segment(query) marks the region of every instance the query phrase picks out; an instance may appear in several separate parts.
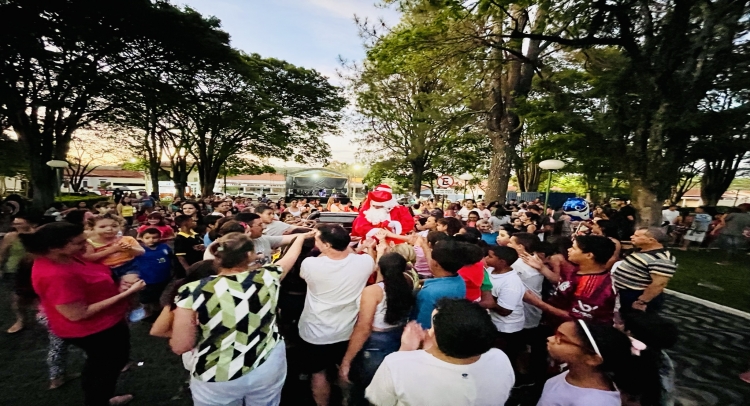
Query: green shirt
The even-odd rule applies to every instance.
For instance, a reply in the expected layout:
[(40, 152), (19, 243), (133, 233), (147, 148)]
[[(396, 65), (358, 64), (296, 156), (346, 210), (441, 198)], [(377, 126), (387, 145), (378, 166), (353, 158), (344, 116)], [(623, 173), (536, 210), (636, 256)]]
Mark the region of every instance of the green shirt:
[(265, 362), (270, 352), (282, 340), (276, 325), (276, 312), (282, 268), (274, 265), (268, 265), (254, 270), (232, 275), (213, 276), (181, 286), (175, 301), (177, 306), (197, 312), (200, 331), (196, 348), (198, 356), (193, 372), (193, 377), (204, 382), (223, 382), (236, 379), (250, 372)]
[(492, 284), (489, 275), (485, 268), (484, 277), (482, 283), (480, 287), (480, 291), (491, 291), (492, 289)]

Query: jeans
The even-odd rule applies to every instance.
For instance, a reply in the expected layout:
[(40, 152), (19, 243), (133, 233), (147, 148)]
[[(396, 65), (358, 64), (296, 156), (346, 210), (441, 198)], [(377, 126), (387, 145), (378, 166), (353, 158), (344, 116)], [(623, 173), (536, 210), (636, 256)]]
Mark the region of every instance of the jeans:
[[(645, 292), (642, 290), (620, 289), (616, 292), (619, 296), (620, 306), (620, 312), (625, 312), (633, 310), (631, 305)], [(646, 309), (647, 312), (659, 312), (663, 306), (664, 300), (664, 294), (661, 293), (649, 302)]]
[(89, 406), (108, 406), (110, 398), (114, 396), (117, 381), (122, 369), (128, 363), (130, 348), (130, 331), (124, 320), (114, 326), (100, 332), (83, 337), (75, 338), (64, 338), (65, 342), (80, 348), (86, 353), (87, 358), (82, 371), (81, 382), (84, 394), (84, 405)]
[(365, 390), (371, 382), (374, 375), (386, 356), (399, 350), (401, 337), (404, 328), (400, 327), (391, 330), (382, 332), (378, 331), (373, 331), (361, 350), (353, 360), (350, 372), (350, 379), (352, 384), (349, 406), (365, 405), (369, 405), (364, 396)]

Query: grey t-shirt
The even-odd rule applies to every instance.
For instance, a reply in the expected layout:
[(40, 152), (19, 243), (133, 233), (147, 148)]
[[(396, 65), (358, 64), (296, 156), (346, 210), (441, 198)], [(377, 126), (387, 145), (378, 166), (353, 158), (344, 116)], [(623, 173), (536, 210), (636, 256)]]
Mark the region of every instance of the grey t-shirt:
[(294, 226), (283, 222), (282, 221), (274, 220), (274, 221), (266, 225), (264, 235), (269, 236), (282, 236), (285, 231)]
[(619, 392), (577, 387), (567, 382), (566, 377), (569, 371), (566, 371), (550, 379), (545, 383), (542, 395), (536, 406), (588, 406), (592, 405), (601, 406), (621, 406), (621, 400)]
[(750, 213), (730, 213), (726, 215), (725, 220), (726, 225), (720, 233), (723, 234), (733, 236), (742, 236), (745, 228), (750, 227)]
[(262, 253), (263, 257), (263, 264), (269, 263), (274, 249), (282, 245), (283, 237), (277, 236), (265, 236), (265, 235), (258, 238), (252, 240), (255, 245), (255, 252), (260, 256)]

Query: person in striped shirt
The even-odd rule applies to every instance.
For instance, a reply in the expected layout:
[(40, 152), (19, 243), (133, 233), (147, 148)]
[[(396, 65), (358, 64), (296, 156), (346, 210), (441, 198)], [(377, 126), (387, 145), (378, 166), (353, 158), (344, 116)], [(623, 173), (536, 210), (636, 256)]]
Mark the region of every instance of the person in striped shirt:
[(621, 311), (626, 311), (631, 309), (658, 312), (663, 304), (663, 292), (671, 278), (677, 270), (676, 258), (662, 245), (667, 241), (667, 236), (661, 228), (650, 227), (637, 229), (631, 238), (632, 244), (641, 250), (625, 258), (613, 272), (614, 285), (619, 297)]

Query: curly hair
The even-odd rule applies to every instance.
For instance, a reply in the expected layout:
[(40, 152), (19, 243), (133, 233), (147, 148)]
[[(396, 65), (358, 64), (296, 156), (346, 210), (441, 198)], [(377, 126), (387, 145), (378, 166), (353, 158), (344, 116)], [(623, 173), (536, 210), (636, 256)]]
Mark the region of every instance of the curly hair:
[(125, 219), (115, 214), (109, 213), (102, 214), (96, 215), (90, 218), (86, 222), (86, 227), (89, 229), (93, 229), (98, 222), (105, 220), (112, 220), (116, 222), (121, 228), (126, 224)]

